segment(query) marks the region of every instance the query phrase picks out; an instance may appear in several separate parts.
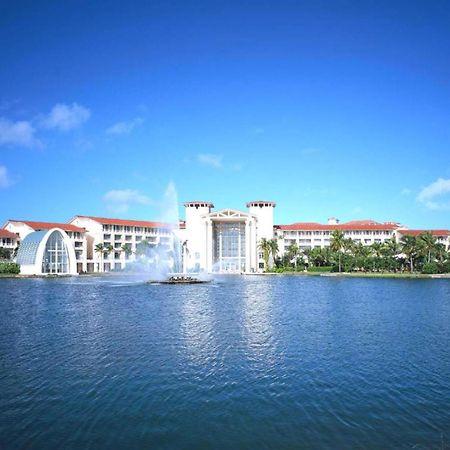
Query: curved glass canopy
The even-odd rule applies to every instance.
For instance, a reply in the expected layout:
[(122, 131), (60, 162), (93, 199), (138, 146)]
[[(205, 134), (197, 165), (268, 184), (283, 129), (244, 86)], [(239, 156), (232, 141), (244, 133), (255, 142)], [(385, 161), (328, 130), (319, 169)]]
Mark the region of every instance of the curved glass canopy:
[(50, 273), (60, 274), (69, 272), (69, 260), (67, 248), (62, 235), (58, 230), (54, 230), (50, 235), (46, 243), (45, 249), (42, 262), (42, 273)]

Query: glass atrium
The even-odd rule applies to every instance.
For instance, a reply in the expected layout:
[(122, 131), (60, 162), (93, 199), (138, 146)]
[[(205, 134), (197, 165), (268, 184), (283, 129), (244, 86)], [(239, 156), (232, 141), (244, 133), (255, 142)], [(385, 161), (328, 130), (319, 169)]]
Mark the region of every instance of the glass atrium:
[(245, 271), (246, 267), (246, 250), (245, 223), (241, 222), (214, 222), (213, 227), (214, 253), (213, 255), (215, 271), (224, 272), (238, 272)]

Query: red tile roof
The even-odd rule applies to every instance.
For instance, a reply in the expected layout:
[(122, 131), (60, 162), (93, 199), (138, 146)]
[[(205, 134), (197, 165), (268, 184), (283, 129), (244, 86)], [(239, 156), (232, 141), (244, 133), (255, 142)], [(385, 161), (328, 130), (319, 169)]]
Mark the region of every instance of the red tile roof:
[(450, 235), (450, 231), (448, 230), (430, 230), (410, 229), (399, 229), (398, 232), (403, 235), (406, 235), (417, 236), (421, 234), (426, 232), (430, 232), (433, 236), (448, 236)]
[(87, 231), (83, 228), (78, 227), (74, 225), (65, 223), (59, 223), (39, 222), (35, 221), (15, 220), (10, 220), (7, 222), (16, 222), (23, 223), (27, 225), (35, 230), (49, 229), (54, 228), (59, 228), (65, 231), (69, 231), (85, 233), (83, 232)]
[(350, 231), (360, 231), (381, 230), (392, 231), (398, 228), (399, 225), (395, 223), (379, 223), (372, 221), (352, 221), (347, 223), (330, 225), (331, 224), (323, 224), (311, 222), (307, 222), (303, 223), (301, 222), (288, 225), (279, 225), (280, 230), (295, 231), (331, 231), (335, 230)]
[(172, 225), (166, 223), (150, 221), (131, 220), (125, 219), (104, 218), (92, 216), (81, 216), (79, 215), (74, 218), (87, 218), (95, 221), (101, 224), (119, 225), (130, 226), (146, 227), (151, 228), (168, 228)]
[(0, 237), (5, 238), (19, 239), (19, 236), (16, 234), (9, 231), (5, 229), (0, 229)]

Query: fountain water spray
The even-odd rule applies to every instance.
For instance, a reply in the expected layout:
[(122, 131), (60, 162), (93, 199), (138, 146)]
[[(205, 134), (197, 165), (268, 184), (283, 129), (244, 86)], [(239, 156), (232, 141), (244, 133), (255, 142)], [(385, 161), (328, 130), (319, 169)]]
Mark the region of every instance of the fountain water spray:
[(179, 209), (178, 196), (175, 184), (171, 181), (168, 185), (164, 193), (160, 206), (160, 212), (158, 215), (158, 221), (165, 224), (169, 232), (168, 235), (163, 237), (164, 241), (156, 242), (151, 244), (143, 242), (138, 246), (136, 253), (136, 260), (127, 265), (127, 271), (141, 274), (151, 281), (188, 282), (195, 282), (206, 281), (205, 276), (199, 281), (199, 273), (194, 276), (186, 273), (186, 262), (188, 255), (187, 243), (183, 239), (179, 225)]

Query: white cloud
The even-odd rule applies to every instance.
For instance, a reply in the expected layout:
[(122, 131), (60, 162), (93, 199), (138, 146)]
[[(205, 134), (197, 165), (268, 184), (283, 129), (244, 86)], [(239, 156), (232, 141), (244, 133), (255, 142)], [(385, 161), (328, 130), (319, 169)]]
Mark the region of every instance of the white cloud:
[(111, 135), (119, 135), (128, 134), (137, 126), (143, 123), (145, 121), (141, 118), (139, 117), (127, 122), (125, 121), (116, 123), (107, 129), (105, 131), (106, 134)]
[(450, 209), (450, 198), (446, 195), (450, 193), (450, 179), (438, 178), (437, 180), (422, 189), (418, 195), (417, 200), (429, 209), (436, 210), (446, 210)]
[(12, 185), (13, 183), (8, 173), (8, 169), (4, 166), (0, 166), (0, 189), (2, 188), (6, 188)]
[(50, 129), (58, 129), (62, 131), (67, 131), (78, 127), (88, 120), (90, 118), (91, 114), (90, 110), (76, 103), (72, 103), (72, 105), (60, 104), (56, 104), (52, 109), (49, 114), (42, 119), (41, 122), (42, 127)]
[(6, 119), (0, 118), (0, 145), (31, 147), (39, 147), (43, 145), (35, 136), (35, 128), (27, 121), (18, 121), (14, 122)]
[(119, 213), (126, 213), (129, 209), (131, 205), (149, 205), (153, 203), (150, 198), (136, 190), (128, 189), (123, 190), (113, 190), (109, 191), (104, 195), (103, 199), (107, 205), (108, 210), (112, 212)]
[(203, 154), (198, 154), (197, 156), (197, 160), (201, 163), (205, 165), (207, 165), (214, 168), (221, 168), (222, 164), (223, 156), (221, 155), (215, 154), (205, 153)]

